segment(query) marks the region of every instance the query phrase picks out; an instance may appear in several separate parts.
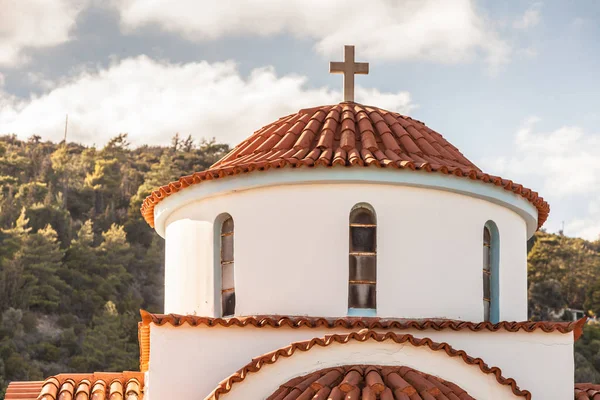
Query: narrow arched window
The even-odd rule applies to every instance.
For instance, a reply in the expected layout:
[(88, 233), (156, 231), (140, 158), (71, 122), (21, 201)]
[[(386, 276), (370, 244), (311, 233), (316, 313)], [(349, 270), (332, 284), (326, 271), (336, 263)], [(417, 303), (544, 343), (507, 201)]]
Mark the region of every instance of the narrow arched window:
[(491, 266), (491, 233), (488, 227), (486, 226), (483, 233), (483, 297), (484, 317), (484, 321), (490, 321), (491, 305), (491, 273), (492, 275)]
[(220, 255), (221, 277), (221, 312), (222, 316), (230, 316), (235, 314), (235, 296), (234, 273), (234, 224), (233, 220), (229, 215), (223, 222), (221, 226), (220, 239)]
[(498, 231), (496, 226), (492, 221), (488, 221), (485, 225), (483, 231), (483, 297), (484, 321), (498, 322), (499, 316), (499, 281), (498, 277), (499, 271), (499, 251), (498, 247), (499, 243)]
[(349, 245), (349, 293), (348, 302), (349, 314), (355, 313), (362, 314), (369, 310), (375, 311), (376, 307), (376, 280), (377, 274), (376, 231), (377, 227), (375, 214), (371, 207), (367, 205), (357, 205), (352, 209), (350, 214)]

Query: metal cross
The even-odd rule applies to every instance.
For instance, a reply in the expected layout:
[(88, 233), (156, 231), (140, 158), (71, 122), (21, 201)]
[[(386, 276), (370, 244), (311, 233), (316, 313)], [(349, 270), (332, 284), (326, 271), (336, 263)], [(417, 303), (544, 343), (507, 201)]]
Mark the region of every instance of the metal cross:
[(344, 45), (344, 62), (330, 62), (330, 66), (329, 73), (342, 73), (344, 76), (344, 101), (349, 102), (354, 102), (354, 88), (355, 74), (369, 74), (369, 64), (362, 62), (359, 63), (355, 62), (355, 47), (352, 45)]

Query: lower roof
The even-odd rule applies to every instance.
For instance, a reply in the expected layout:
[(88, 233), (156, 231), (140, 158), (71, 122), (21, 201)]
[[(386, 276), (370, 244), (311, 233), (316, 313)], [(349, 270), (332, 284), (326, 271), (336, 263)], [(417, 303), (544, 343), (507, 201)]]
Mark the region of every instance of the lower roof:
[(143, 400), (144, 378), (144, 373), (127, 371), (125, 372), (99, 372), (88, 374), (61, 374), (47, 378), (45, 381), (21, 382), (10, 382), (5, 395), (5, 400), (64, 400), (68, 399), (85, 400), (111, 400), (116, 399)]
[(152, 323), (161, 326), (166, 324), (177, 327), (183, 325), (213, 327), (217, 326), (226, 327), (252, 327), (261, 328), (265, 327), (276, 328), (320, 328), (369, 329), (389, 329), (400, 330), (415, 329), (420, 331), (431, 330), (439, 331), (444, 330), (460, 331), (465, 330), (474, 332), (487, 331), (532, 332), (536, 331), (568, 333), (573, 332), (576, 340), (581, 336), (587, 317), (576, 321), (566, 322), (542, 321), (502, 321), (497, 323), (485, 322), (474, 322), (446, 319), (415, 319), (368, 317), (321, 317), (299, 316), (269, 315), (237, 316), (239, 317), (222, 318), (204, 317), (192, 315), (166, 314), (156, 314), (141, 310), (142, 326), (147, 326)]
[(481, 332), (486, 331), (531, 332), (540, 331), (548, 333), (552, 332), (569, 333), (573, 332), (575, 341), (581, 336), (587, 317), (571, 322), (526, 321), (518, 322), (501, 321), (497, 323), (485, 322), (473, 322), (445, 319), (408, 319), (369, 317), (342, 317), (332, 318), (301, 316), (266, 315), (244, 316), (225, 318), (204, 317), (192, 315), (164, 314), (155, 314), (140, 310), (142, 321), (139, 327), (138, 333), (140, 349), (140, 368), (144, 373), (148, 368), (150, 352), (150, 324), (161, 326), (166, 324), (176, 327), (184, 325), (195, 326), (214, 327), (218, 326), (225, 327), (285, 328), (311, 328), (373, 329), (406, 330), (413, 329), (421, 331), (433, 330), (438, 331), (443, 330)]
[[(359, 330), (364, 329), (404, 330), (413, 329), (421, 331), (430, 330), (438, 331), (443, 330), (480, 332), (484, 331), (533, 332), (540, 331), (547, 332), (573, 333), (576, 341), (581, 335), (586, 318), (571, 322), (534, 322), (530, 321), (516, 322), (503, 321), (495, 324), (488, 322), (473, 322), (443, 319), (405, 319), (348, 317), (334, 318), (270, 315), (224, 318), (217, 318), (170, 314), (154, 314), (141, 310), (142, 320), (139, 327), (141, 372), (98, 372), (91, 374), (60, 374), (41, 381), (13, 382), (8, 385), (5, 400), (57, 400), (62, 392), (80, 400), (87, 400), (96, 394), (95, 400), (110, 399), (113, 394), (131, 400), (143, 398), (144, 376), (143, 372), (147, 370), (150, 350), (149, 329), (151, 323), (159, 326), (167, 324), (175, 327), (185, 325), (211, 327), (226, 327), (287, 328), (297, 329), (302, 328), (338, 328)], [(577, 400), (600, 400), (600, 385), (586, 384), (576, 384), (575, 395)]]
[[(62, 374), (49, 378), (45, 381), (10, 382), (5, 395), (5, 400), (57, 400), (59, 394), (63, 394), (63, 398), (67, 398), (79, 400), (107, 400), (117, 398), (131, 400), (143, 400), (144, 382), (144, 374), (139, 372), (135, 373), (139, 378), (132, 380), (121, 381), (121, 385), (109, 385), (107, 390), (107, 384), (105, 380), (92, 378), (89, 385), (78, 377), (82, 375), (91, 376), (87, 374)], [(574, 400), (600, 400), (600, 384), (582, 383), (575, 383)], [(409, 370), (399, 371), (401, 376), (409, 385), (399, 390), (412, 392), (413, 388), (418, 391), (418, 395), (424, 398), (423, 391), (418, 389), (418, 383), (412, 383), (410, 378), (405, 377)], [(273, 395), (279, 394), (282, 387), (287, 387), (291, 393), (295, 387), (302, 388), (302, 383), (298, 377), (298, 382), (291, 380), (284, 384)], [(311, 387), (316, 387), (320, 383), (324, 381), (327, 374), (325, 373), (315, 380), (318, 384), (314, 386), (310, 378), (311, 374), (301, 377), (310, 382)], [(435, 385), (432, 379), (439, 380), (440, 378), (414, 371)], [(107, 376), (119, 376), (119, 373), (97, 373), (92, 375), (100, 376), (104, 375), (105, 379), (111, 380)], [(450, 382), (442, 381), (442, 385), (452, 388), (454, 394), (458, 393), (457, 389)], [(65, 379), (62, 384), (56, 385), (57, 378)], [(65, 384), (67, 379), (72, 379), (76, 384)], [(403, 398), (395, 394), (398, 388), (393, 388), (392, 392), (397, 398)], [(363, 399), (369, 399), (363, 391), (361, 394)], [(332, 392), (335, 387), (331, 384), (327, 384)], [(367, 375), (370, 371), (365, 367), (364, 371)], [(385, 388), (390, 387), (384, 379)], [(471, 397), (459, 397), (459, 399), (470, 399)], [(427, 394), (431, 394), (431, 389), (426, 389)], [(387, 374), (382, 369), (380, 375)], [(413, 399), (408, 392), (408, 398)], [(466, 392), (462, 396), (469, 396)], [(323, 399), (316, 396), (316, 400)], [(367, 382), (366, 375), (363, 381)], [(447, 393), (440, 391), (448, 397)], [(56, 392), (51, 388), (56, 387)], [(92, 391), (89, 391), (90, 383)], [(272, 397), (274, 400), (280, 397)], [(336, 398), (330, 396), (331, 400)], [(393, 400), (395, 397), (387, 398)], [(44, 390), (46, 386), (49, 390)], [(420, 397), (414, 397), (416, 400)]]
[(600, 384), (584, 383), (575, 383), (575, 400), (600, 400)]

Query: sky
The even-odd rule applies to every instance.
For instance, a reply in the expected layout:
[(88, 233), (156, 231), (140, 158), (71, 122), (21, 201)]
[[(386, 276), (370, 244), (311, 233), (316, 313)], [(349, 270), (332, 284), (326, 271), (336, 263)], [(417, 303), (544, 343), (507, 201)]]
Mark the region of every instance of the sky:
[(108, 0), (0, 0), (0, 135), (13, 133), (24, 139), (36, 134), (45, 140), (62, 141), (67, 113), (69, 141), (101, 146), (119, 133), (128, 133), (131, 144), (167, 145), (175, 133), (234, 145), (264, 125), (302, 108), (342, 102), (342, 77), (328, 73), (328, 61), (342, 61), (344, 44), (356, 45), (356, 61), (370, 62), (370, 74), (357, 76), (356, 101), (409, 115), (439, 132), (485, 172), (513, 180), (539, 192), (551, 205), (550, 217), (544, 228), (554, 233), (563, 227), (566, 235), (596, 240), (600, 235), (600, 4), (596, 0), (566, 1), (420, 0), (288, 0), (284, 1)]

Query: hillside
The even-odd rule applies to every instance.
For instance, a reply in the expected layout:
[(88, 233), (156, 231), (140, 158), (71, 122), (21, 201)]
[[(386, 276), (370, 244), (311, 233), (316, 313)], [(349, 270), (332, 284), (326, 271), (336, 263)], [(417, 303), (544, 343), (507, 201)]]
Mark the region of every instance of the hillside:
[[(142, 201), (152, 188), (194, 171), (203, 170), (224, 155), (228, 147), (213, 141), (196, 143), (189, 137), (183, 140), (175, 135), (171, 146), (130, 148), (126, 135), (119, 135), (101, 149), (73, 144), (42, 142), (38, 136), (22, 142), (12, 135), (0, 138), (0, 398), (9, 380), (39, 380), (58, 372), (117, 370), (135, 370), (138, 366), (137, 322), (140, 308), (155, 312), (162, 311), (163, 265), (163, 242), (142, 219), (139, 210)], [(566, 306), (600, 313), (600, 244), (539, 231), (529, 244), (530, 314), (533, 319), (552, 319)], [(587, 326), (584, 338), (577, 343), (577, 381), (600, 381), (600, 328)]]

